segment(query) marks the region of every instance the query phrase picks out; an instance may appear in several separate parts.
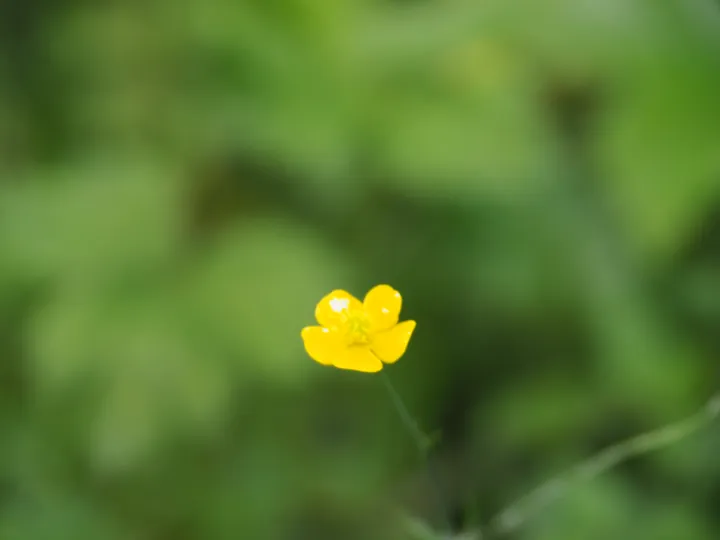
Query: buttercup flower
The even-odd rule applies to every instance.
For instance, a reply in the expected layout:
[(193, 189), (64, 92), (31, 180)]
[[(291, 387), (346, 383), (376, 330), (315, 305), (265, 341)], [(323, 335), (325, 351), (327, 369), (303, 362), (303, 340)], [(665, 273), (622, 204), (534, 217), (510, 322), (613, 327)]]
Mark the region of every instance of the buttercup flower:
[(318, 363), (344, 369), (373, 373), (381, 370), (384, 363), (391, 364), (397, 361), (405, 352), (416, 325), (412, 320), (398, 323), (402, 304), (401, 294), (388, 285), (378, 285), (368, 292), (362, 302), (344, 290), (335, 290), (321, 300), (316, 307), (315, 316), (320, 326), (312, 326), (304, 328), (301, 333), (307, 353)]

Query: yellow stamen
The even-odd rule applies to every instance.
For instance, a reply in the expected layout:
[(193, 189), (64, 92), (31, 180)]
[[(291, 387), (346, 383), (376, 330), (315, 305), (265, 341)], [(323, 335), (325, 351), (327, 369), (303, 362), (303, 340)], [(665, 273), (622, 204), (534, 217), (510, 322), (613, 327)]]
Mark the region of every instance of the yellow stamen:
[(368, 334), (370, 327), (370, 322), (367, 316), (362, 312), (353, 311), (355, 312), (349, 312), (343, 328), (348, 345), (359, 344), (365, 344), (369, 343), (369, 338)]

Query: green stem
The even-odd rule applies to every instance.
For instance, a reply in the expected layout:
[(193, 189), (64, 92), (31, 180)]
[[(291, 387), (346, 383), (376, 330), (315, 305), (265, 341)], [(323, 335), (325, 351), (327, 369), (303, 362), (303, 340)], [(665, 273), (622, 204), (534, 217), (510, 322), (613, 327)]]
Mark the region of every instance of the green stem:
[(690, 436), (715, 421), (720, 415), (720, 394), (717, 394), (697, 413), (685, 419), (652, 431), (636, 436), (607, 448), (589, 459), (578, 464), (567, 472), (548, 481), (518, 500), (499, 514), (491, 523), (494, 536), (504, 536), (513, 532), (521, 526), (529, 519), (544, 510), (551, 504), (567, 494), (580, 483), (592, 480), (603, 473), (632, 458), (651, 452), (663, 449)]
[(400, 418), (416, 444), (418, 450), (422, 457), (426, 458), (430, 448), (432, 445), (431, 441), (419, 427), (417, 422), (410, 413), (404, 402), (392, 383), (388, 375), (383, 371), (381, 374), (381, 378), (397, 411)]
[(432, 440), (422, 431), (417, 422), (409, 411), (403, 400), (395, 388), (386, 372), (382, 371), (380, 376), (398, 414), (402, 422), (414, 441), (421, 458), (425, 461), (428, 477), (433, 486), (437, 496), (438, 502), (442, 510), (445, 528), (449, 534), (452, 530), (449, 509), (445, 501), (443, 491), (433, 472), (429, 458), (429, 453), (432, 446)]

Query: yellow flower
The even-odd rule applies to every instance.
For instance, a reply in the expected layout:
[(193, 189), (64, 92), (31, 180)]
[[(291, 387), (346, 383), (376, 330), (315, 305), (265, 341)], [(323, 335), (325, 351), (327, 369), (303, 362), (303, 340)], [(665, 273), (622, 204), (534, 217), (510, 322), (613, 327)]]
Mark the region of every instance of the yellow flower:
[(344, 290), (335, 290), (321, 300), (316, 307), (315, 316), (320, 326), (312, 326), (304, 328), (301, 333), (307, 353), (318, 363), (339, 368), (371, 373), (380, 371), (385, 363), (390, 364), (396, 362), (405, 352), (416, 325), (415, 321), (406, 321), (398, 324), (402, 301), (400, 293), (387, 285), (378, 285), (368, 292), (363, 303)]

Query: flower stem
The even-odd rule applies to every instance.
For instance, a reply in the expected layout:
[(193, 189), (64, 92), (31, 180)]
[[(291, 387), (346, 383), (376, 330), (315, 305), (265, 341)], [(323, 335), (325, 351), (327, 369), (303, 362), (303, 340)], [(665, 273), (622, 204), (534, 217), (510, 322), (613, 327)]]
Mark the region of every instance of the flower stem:
[(400, 419), (411, 436), (421, 457), (424, 461), (426, 466), (429, 479), (433, 486), (443, 515), (444, 525), (447, 533), (452, 532), (452, 529), (449, 508), (446, 503), (442, 488), (435, 475), (428, 455), (433, 444), (431, 438), (425, 434), (409, 411), (403, 400), (395, 388), (386, 372), (382, 371), (380, 376), (397, 412)]
[(513, 533), (529, 519), (545, 510), (551, 504), (567, 494), (580, 483), (592, 480), (601, 474), (632, 458), (666, 448), (688, 437), (720, 418), (720, 393), (718, 393), (701, 409), (692, 416), (649, 432), (644, 433), (609, 447), (589, 459), (578, 464), (565, 473), (548, 481), (515, 502), (500, 513), (491, 524), (494, 533), (493, 538), (507, 535)]

